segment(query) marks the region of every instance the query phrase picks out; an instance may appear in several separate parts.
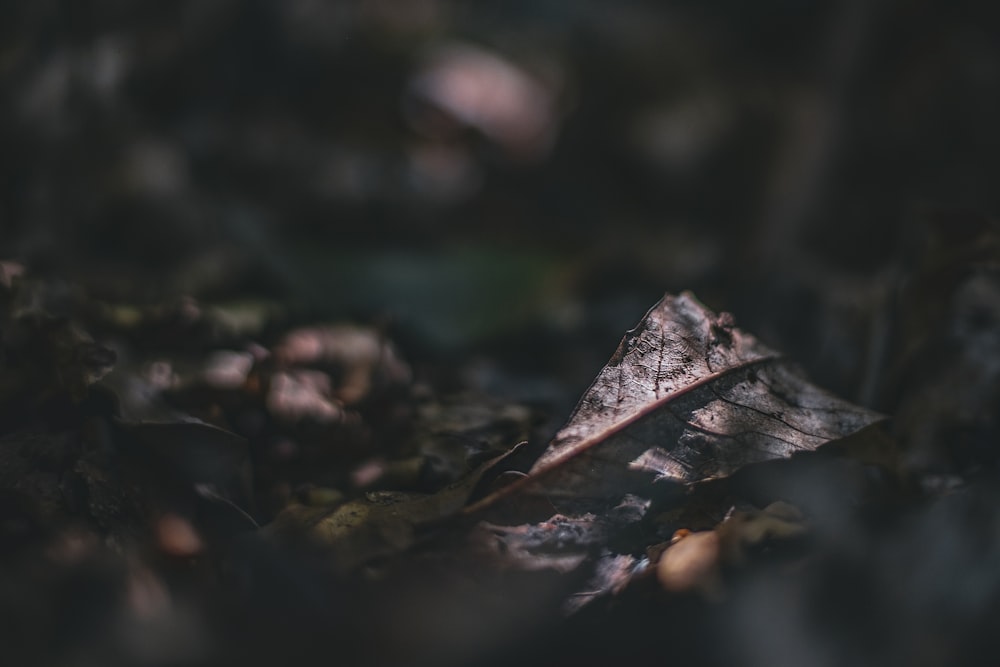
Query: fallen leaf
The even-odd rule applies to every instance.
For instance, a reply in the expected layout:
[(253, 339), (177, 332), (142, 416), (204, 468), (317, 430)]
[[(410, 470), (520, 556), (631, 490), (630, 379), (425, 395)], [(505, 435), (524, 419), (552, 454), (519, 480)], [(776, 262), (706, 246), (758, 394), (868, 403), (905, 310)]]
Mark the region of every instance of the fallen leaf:
[(267, 534), (279, 536), (293, 536), (305, 532), (314, 539), (331, 547), (331, 562), (338, 571), (346, 572), (374, 558), (399, 553), (413, 546), (418, 540), (422, 530), (456, 516), (475, 490), (484, 474), (519, 448), (515, 447), (509, 451), (484, 463), (456, 482), (431, 495), (393, 492), (368, 493), (364, 498), (344, 503), (333, 510), (313, 508), (294, 504), (283, 510), (265, 530)]
[(788, 457), (848, 436), (882, 419), (881, 415), (846, 402), (810, 384), (799, 369), (753, 337), (735, 328), (730, 315), (714, 315), (687, 292), (678, 296), (666, 295), (625, 338), (579, 403), (575, 411), (525, 478), (467, 508), (469, 514), (525, 487), (551, 498), (615, 500), (629, 493), (648, 493), (650, 482), (665, 481), (685, 485), (726, 477), (750, 464)]

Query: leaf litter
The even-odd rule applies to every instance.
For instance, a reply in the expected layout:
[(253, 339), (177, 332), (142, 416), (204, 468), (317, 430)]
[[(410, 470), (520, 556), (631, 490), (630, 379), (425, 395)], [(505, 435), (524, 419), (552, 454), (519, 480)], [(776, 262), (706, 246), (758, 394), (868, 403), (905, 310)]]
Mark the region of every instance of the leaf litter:
[(523, 485), (538, 481), (537, 488), (548, 496), (618, 498), (651, 482), (697, 483), (725, 477), (746, 465), (788, 457), (846, 437), (884, 418), (880, 415), (837, 398), (807, 382), (802, 372), (751, 336), (733, 327), (731, 315), (714, 316), (689, 293), (676, 297), (667, 295), (625, 336), (614, 355), (585, 394), (568, 421), (530, 471)]
[[(34, 462), (16, 442), (63, 452), (66, 484), (78, 487), (76, 504), (100, 532), (114, 536), (119, 545), (146, 539), (166, 558), (195, 561), (233, 558), (238, 563), (264, 543), (288, 550), (305, 539), (323, 554), (323, 570), (343, 582), (356, 574), (394, 581), (417, 568), (454, 567), (454, 576), (498, 581), (539, 574), (563, 612), (576, 614), (614, 598), (637, 594), (725, 596), (732, 573), (762, 554), (794, 552), (805, 540), (822, 539), (806, 511), (780, 504), (779, 484), (766, 503), (743, 493), (742, 482), (755, 471), (791, 469), (786, 478), (801, 475), (794, 463), (817, 449), (866, 458), (869, 446), (892, 447), (879, 430), (884, 417), (815, 388), (795, 365), (686, 293), (663, 298), (626, 337), (538, 460), (523, 474), (503, 467), (520, 458), (524, 448), (506, 447), (531, 413), (506, 403), (493, 410), (468, 395), (446, 402), (423, 395), (403, 418), (422, 414), (427, 424), (389, 447), (370, 422), (381, 391), (405, 397), (411, 377), (404, 361), (378, 334), (351, 327), (315, 327), (288, 334), (271, 351), (255, 342), (206, 353), (201, 363), (181, 362), (153, 373), (129, 359), (100, 385), (49, 385), (44, 402), (61, 393), (92, 431), (79, 445), (69, 431), (61, 441), (40, 433), (16, 432), (4, 437), (11, 470), (30, 471)], [(76, 510), (66, 504), (73, 494), (45, 488), (55, 480), (34, 474), (31, 489), (11, 478), (5, 483), (43, 507), (48, 518)], [(273, 400), (285, 377), (307, 378), (311, 398), (290, 411)], [(159, 423), (120, 417), (114, 389), (130, 394), (131, 414), (168, 417)], [(333, 422), (309, 407), (318, 397), (341, 415)], [(140, 384), (139, 400), (133, 396), (121, 374)], [(72, 370), (76, 355), (55, 357)], [(90, 347), (93, 339), (81, 333), (72, 338)], [(9, 352), (24, 338), (7, 338)], [(848, 493), (835, 502), (851, 504), (853, 491)]]
[(561, 570), (591, 562), (595, 573), (587, 592), (577, 595), (571, 610), (601, 594), (621, 589), (632, 575), (640, 574), (653, 563), (638, 557), (656, 526), (640, 528), (652, 502), (680, 505), (689, 510), (704, 501), (717, 504), (702, 510), (726, 518), (712, 531), (698, 534), (684, 545), (666, 549), (667, 564), (660, 568), (660, 581), (670, 591), (703, 587), (721, 561), (718, 535), (726, 535), (727, 563), (735, 562), (735, 545), (744, 539), (760, 543), (765, 536), (749, 537), (753, 526), (770, 525), (768, 536), (779, 540), (801, 534), (797, 525), (778, 530), (779, 519), (766, 514), (734, 509), (732, 497), (703, 501), (692, 490), (725, 479), (750, 465), (786, 460), (830, 444), (843, 442), (884, 420), (881, 415), (831, 395), (808, 382), (801, 370), (748, 334), (736, 328), (729, 314), (714, 315), (689, 293), (664, 296), (625, 337), (570, 416), (527, 475), (464, 509), (472, 517), (525, 496), (540, 496), (565, 510), (541, 522), (506, 527), (486, 524), (512, 565), (530, 568), (546, 564)]

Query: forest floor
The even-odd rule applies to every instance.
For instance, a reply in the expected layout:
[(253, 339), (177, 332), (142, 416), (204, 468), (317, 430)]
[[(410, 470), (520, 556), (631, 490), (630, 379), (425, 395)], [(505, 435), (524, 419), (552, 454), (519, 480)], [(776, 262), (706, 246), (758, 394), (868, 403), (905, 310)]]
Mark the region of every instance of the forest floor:
[(713, 665), (996, 664), (1000, 575), (1000, 231), (996, 222), (1000, 49), (981, 18), (952, 9), (829, 0), (807, 12), (785, 3), (604, 3), (469, 8), (453, 2), (191, 3), (56, 8), (40, 2), (0, 9), (0, 476), (0, 661), (18, 665), (265, 665), (307, 660), (365, 665), (615, 664), (637, 659)]

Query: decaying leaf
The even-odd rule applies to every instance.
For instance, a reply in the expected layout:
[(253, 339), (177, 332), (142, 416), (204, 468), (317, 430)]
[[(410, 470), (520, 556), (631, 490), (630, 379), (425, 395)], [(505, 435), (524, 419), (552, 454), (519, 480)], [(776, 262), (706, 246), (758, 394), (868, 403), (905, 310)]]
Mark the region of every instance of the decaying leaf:
[(456, 482), (431, 495), (382, 492), (369, 494), (364, 498), (345, 503), (333, 510), (312, 508), (301, 505), (289, 505), (266, 530), (273, 535), (294, 535), (305, 531), (314, 539), (331, 546), (332, 562), (337, 569), (346, 572), (374, 558), (400, 552), (412, 546), (418, 538), (420, 529), (433, 525), (456, 515), (465, 504), (486, 472), (515, 451), (517, 446), (508, 452), (484, 463)]
[(576, 516), (554, 515), (539, 523), (514, 526), (496, 525), (483, 521), (478, 528), (491, 534), (491, 539), (481, 541), (497, 552), (498, 557), (493, 559), (500, 568), (510, 567), (530, 570), (550, 568), (562, 571), (569, 571), (581, 564), (586, 558), (595, 554), (607, 546), (610, 541), (626, 527), (637, 522), (648, 508), (649, 503), (634, 496), (627, 496), (620, 505), (598, 516), (589, 512)]
[[(649, 570), (649, 559), (636, 560), (644, 544), (644, 530), (635, 530), (658, 493), (654, 481), (673, 483), (661, 488), (679, 490), (698, 483), (724, 479), (749, 464), (785, 459), (835, 441), (842, 444), (854, 441), (881, 419), (880, 415), (837, 398), (810, 384), (798, 369), (751, 336), (735, 328), (729, 315), (716, 316), (688, 294), (664, 297), (628, 335), (528, 475), (462, 510), (472, 515), (517, 492), (553, 501), (570, 514), (510, 527), (481, 523), (484, 546), (502, 542), (505, 567), (588, 570), (592, 576), (586, 588), (575, 595), (565, 609), (572, 612), (598, 597), (620, 590), (640, 573)], [(736, 513), (666, 550), (656, 572), (663, 587), (672, 592), (697, 590), (718, 591), (720, 565), (738, 563), (747, 547), (803, 533), (802, 524), (769, 511)], [(677, 495), (690, 503), (693, 495)]]
[(745, 465), (788, 457), (845, 437), (881, 419), (879, 415), (828, 394), (808, 382), (799, 370), (753, 337), (735, 328), (729, 315), (713, 315), (688, 292), (678, 296), (666, 295), (621, 342), (617, 351), (582, 398), (566, 426), (557, 435), (521, 485), (552, 498), (611, 499), (637, 492), (650, 482), (663, 480), (688, 484), (726, 477)]

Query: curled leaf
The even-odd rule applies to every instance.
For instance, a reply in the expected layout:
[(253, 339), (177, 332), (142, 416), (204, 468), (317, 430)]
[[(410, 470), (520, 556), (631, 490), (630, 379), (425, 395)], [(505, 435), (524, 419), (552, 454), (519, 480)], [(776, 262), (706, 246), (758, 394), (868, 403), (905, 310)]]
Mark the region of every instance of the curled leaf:
[[(883, 418), (878, 414), (846, 402), (810, 384), (800, 370), (753, 337), (735, 328), (729, 314), (714, 315), (687, 292), (679, 296), (666, 295), (626, 336), (579, 403), (566, 425), (560, 430), (519, 488), (528, 487), (551, 498), (612, 499), (647, 489), (648, 482), (661, 481), (688, 484), (726, 477), (746, 465), (787, 457), (848, 436)], [(491, 503), (496, 497), (479, 502), (474, 509)], [(506, 495), (513, 491), (509, 487), (496, 495)]]

